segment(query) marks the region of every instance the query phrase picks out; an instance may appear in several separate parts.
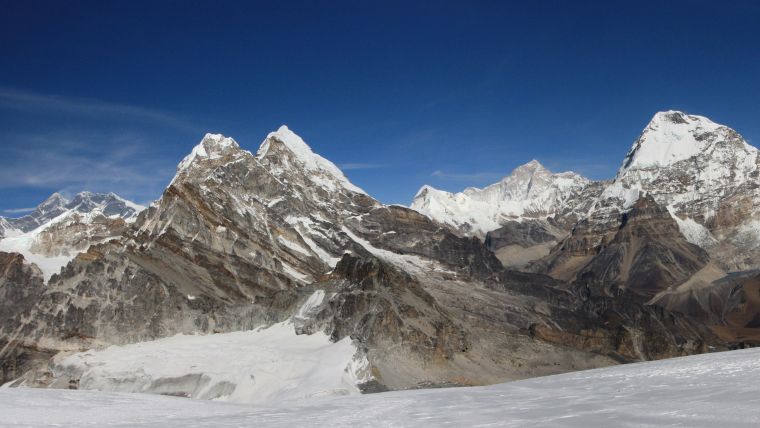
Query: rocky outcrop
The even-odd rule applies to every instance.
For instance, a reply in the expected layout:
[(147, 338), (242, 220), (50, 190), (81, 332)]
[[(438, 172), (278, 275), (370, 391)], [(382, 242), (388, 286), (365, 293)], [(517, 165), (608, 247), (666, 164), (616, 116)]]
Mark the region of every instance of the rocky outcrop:
[(10, 329), (4, 337), (0, 338), (0, 385), (6, 382), (20, 377), (23, 373), (50, 358), (54, 354), (34, 345), (25, 346), (21, 342), (24, 338), (21, 328), (24, 324), (30, 321), (30, 313), (46, 290), (42, 274), (36, 266), (26, 264), (22, 255), (14, 253), (8, 253), (0, 252), (0, 325), (5, 326), (13, 325), (16, 329)]
[(547, 220), (536, 220), (510, 221), (506, 222), (498, 229), (487, 233), (485, 239), (485, 246), (493, 252), (505, 267), (519, 269), (534, 261), (546, 256), (559, 240), (565, 237), (567, 233), (551, 218)]

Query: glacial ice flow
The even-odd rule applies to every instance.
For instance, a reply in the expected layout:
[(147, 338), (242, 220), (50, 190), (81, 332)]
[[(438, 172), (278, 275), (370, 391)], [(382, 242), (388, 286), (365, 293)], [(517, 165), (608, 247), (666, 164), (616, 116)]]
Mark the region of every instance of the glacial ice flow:
[(361, 426), (441, 426), (560, 427), (627, 426), (752, 427), (760, 424), (756, 398), (760, 393), (760, 349), (748, 349), (597, 369), (484, 387), (417, 390), (344, 397), (327, 397), (296, 402), (269, 403), (255, 406), (140, 394), (124, 394), (82, 391), (26, 389), (0, 389), (0, 412), (3, 424), (10, 426), (97, 425), (141, 427), (220, 427), (253, 426), (281, 427), (320, 426), (348, 427)]
[[(359, 393), (358, 384), (368, 380), (362, 369), (366, 364), (349, 337), (334, 343), (323, 333), (297, 335), (291, 321), (251, 331), (204, 335), (178, 335), (157, 340), (77, 353), (58, 360), (53, 366), (54, 375), (61, 380), (79, 379), (79, 387), (83, 389), (116, 392), (135, 392), (185, 396), (194, 398), (246, 403), (277, 402), (333, 395), (351, 395)], [(298, 313), (301, 318), (308, 316), (313, 306), (321, 303), (322, 292), (307, 301)]]

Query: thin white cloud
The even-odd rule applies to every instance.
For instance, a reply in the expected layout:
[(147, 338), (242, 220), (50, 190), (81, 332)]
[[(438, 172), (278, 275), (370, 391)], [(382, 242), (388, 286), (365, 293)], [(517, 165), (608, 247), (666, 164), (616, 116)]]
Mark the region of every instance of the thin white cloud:
[(176, 164), (175, 159), (159, 158), (151, 154), (152, 141), (136, 135), (97, 133), (61, 133), (22, 135), (0, 135), (0, 141), (13, 141), (0, 165), (0, 188), (21, 188), (54, 189), (62, 192), (74, 194), (84, 190), (99, 192), (112, 191), (141, 204), (158, 197), (171, 178)]
[(436, 170), (431, 174), (432, 176), (443, 180), (456, 181), (496, 181), (502, 178), (503, 174), (490, 172), (462, 173), (453, 173)]
[(582, 159), (578, 158), (566, 157), (562, 159), (546, 159), (545, 164), (551, 171), (571, 171), (581, 175), (595, 179), (609, 179), (613, 177), (617, 171), (619, 164), (592, 160), (586, 158)]
[(339, 168), (343, 170), (359, 170), (376, 169), (388, 167), (384, 164), (362, 163), (344, 163), (339, 165)]
[(30, 207), (32, 208), (23, 208), (7, 209), (3, 210), (4, 213), (9, 214), (22, 214), (31, 212), (35, 210), (37, 208), (33, 207)]
[(153, 109), (92, 99), (75, 98), (21, 91), (5, 88), (0, 88), (0, 108), (10, 109), (31, 112), (60, 112), (71, 114), (89, 116), (107, 116), (143, 120), (190, 132), (199, 133), (198, 128), (186, 120), (172, 114)]

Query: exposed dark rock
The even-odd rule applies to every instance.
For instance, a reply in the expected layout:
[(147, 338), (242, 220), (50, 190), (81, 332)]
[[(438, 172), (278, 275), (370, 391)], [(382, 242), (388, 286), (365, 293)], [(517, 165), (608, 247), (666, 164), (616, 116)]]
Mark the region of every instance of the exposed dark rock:
[(631, 210), (621, 216), (619, 228), (612, 240), (601, 248), (597, 254), (577, 274), (577, 286), (586, 287), (592, 295), (616, 296), (623, 294), (631, 294), (643, 302), (647, 302), (660, 292), (683, 283), (705, 266), (709, 260), (707, 253), (699, 247), (686, 241), (668, 211), (658, 205), (653, 198), (646, 196), (638, 200)]
[(549, 232), (548, 227), (540, 222), (536, 221), (525, 221), (523, 222), (509, 221), (500, 228), (490, 232), (486, 235), (485, 242), (486, 246), (492, 251), (511, 245), (517, 245), (523, 247), (529, 247), (557, 240), (557, 236)]

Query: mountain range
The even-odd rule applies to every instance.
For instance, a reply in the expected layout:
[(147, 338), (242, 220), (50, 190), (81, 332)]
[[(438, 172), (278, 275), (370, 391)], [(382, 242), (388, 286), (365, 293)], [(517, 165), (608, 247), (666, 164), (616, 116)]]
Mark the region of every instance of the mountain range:
[[(704, 117), (671, 111), (657, 113), (636, 141), (612, 181), (594, 181), (571, 172), (552, 173), (535, 160), (523, 165), (499, 182), (482, 189), (469, 188), (455, 194), (423, 186), (409, 208), (380, 203), (354, 184), (332, 163), (315, 152), (285, 125), (266, 137), (255, 154), (244, 150), (231, 138), (208, 133), (183, 161), (160, 198), (145, 209), (116, 196), (82, 193), (69, 202), (56, 194), (22, 219), (0, 219), (0, 380), (14, 386), (102, 388), (207, 398), (243, 397), (249, 401), (305, 395), (304, 373), (292, 370), (294, 352), (312, 353), (310, 345), (294, 348), (289, 357), (271, 355), (267, 361), (284, 361), (266, 370), (300, 374), (298, 379), (272, 381), (268, 390), (252, 379), (265, 378), (256, 365), (221, 377), (217, 368), (189, 364), (179, 371), (154, 368), (155, 355), (180, 355), (189, 342), (169, 339), (176, 335), (202, 335), (197, 343), (226, 343), (242, 331), (260, 332), (280, 347), (322, 337), (335, 353), (338, 370), (323, 373), (327, 395), (439, 386), (478, 385), (628, 362), (672, 357), (753, 344), (758, 340), (760, 269), (760, 201), (757, 150), (734, 131)], [(115, 344), (130, 358), (132, 371), (111, 363), (120, 353), (99, 354)]]

